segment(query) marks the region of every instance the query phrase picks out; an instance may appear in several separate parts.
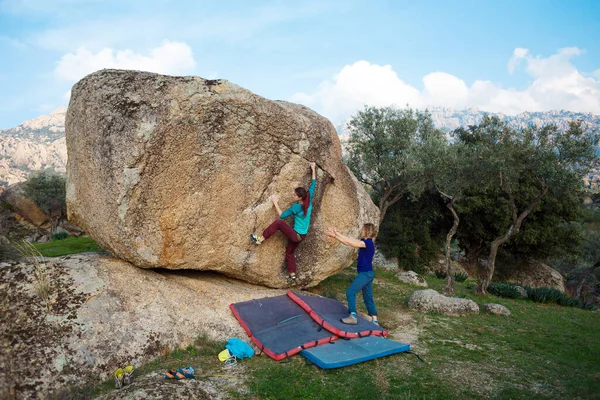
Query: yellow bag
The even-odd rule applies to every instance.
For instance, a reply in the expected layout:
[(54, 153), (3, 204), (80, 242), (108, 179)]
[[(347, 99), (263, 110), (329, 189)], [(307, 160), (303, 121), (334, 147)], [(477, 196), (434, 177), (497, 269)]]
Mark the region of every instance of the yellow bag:
[(230, 358), (231, 356), (231, 354), (228, 349), (226, 349), (222, 351), (218, 354), (219, 361), (223, 362)]

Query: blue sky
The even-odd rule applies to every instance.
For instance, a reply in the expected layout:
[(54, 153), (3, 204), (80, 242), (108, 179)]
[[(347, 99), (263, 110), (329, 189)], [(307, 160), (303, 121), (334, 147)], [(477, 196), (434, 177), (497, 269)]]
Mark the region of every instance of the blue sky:
[(496, 112), (513, 113), (556, 109), (600, 113), (600, 5), (600, 1), (555, 1), (551, 0), (493, 1), (442, 0), (436, 1), (287, 1), (45, 0), (0, 0), (0, 128), (8, 128), (67, 104), (71, 86), (86, 74), (105, 67), (141, 69), (176, 75), (197, 75), (207, 78), (224, 78), (268, 98), (289, 100), (305, 104), (336, 122), (347, 117), (366, 103), (374, 105), (473, 107)]

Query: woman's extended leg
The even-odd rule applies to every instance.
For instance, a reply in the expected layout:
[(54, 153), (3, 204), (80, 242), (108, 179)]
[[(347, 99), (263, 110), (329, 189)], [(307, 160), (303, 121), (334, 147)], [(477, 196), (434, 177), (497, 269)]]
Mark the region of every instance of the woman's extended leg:
[(369, 314), (372, 318), (373, 322), (378, 323), (376, 306), (373, 299), (372, 286), (373, 281), (374, 277), (374, 272), (372, 271), (363, 273), (371, 276), (371, 280), (362, 288), (362, 293), (364, 302)]
[(298, 243), (302, 240), (298, 237), (298, 233), (283, 220), (281, 219), (277, 219), (272, 223), (264, 230), (262, 234), (263, 240), (267, 239), (274, 234), (279, 230), (287, 237), (289, 241)]
[(342, 319), (342, 322), (349, 324), (357, 324), (356, 311), (357, 311), (356, 304), (356, 295), (362, 290), (364, 286), (373, 281), (373, 277), (361, 272), (355, 278), (351, 284), (347, 289), (346, 294), (350, 316), (347, 318)]

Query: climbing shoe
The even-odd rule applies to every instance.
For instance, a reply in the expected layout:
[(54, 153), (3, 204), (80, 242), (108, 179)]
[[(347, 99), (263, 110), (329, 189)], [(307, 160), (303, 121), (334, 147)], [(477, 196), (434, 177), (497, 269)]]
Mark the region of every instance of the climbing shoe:
[(348, 317), (341, 319), (341, 322), (345, 323), (343, 324), (356, 325), (358, 322), (357, 318), (351, 315), (348, 316)]
[(174, 379), (179, 380), (187, 378), (185, 376), (185, 375), (175, 370), (168, 370), (165, 375), (165, 379)]
[(259, 245), (261, 244), (263, 240), (257, 235), (253, 233), (254, 234), (250, 234), (250, 237), (253, 242), (257, 245)]
[(194, 377), (194, 372), (195, 372), (194, 368), (190, 366), (187, 367), (178, 369), (175, 371), (183, 375), (187, 379), (196, 379), (195, 375)]

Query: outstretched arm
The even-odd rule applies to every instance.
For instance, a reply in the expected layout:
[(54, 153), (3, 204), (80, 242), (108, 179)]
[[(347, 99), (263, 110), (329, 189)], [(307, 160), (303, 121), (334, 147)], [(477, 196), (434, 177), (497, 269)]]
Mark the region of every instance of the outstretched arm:
[(312, 173), (312, 178), (311, 183), (308, 190), (310, 194), (311, 198), (315, 196), (314, 195), (316, 187), (316, 163), (312, 162), (311, 161), (310, 165)]
[(345, 245), (357, 248), (365, 248), (366, 246), (364, 242), (360, 240), (350, 238), (339, 233), (334, 227), (330, 227), (326, 232), (327, 235), (336, 239)]

